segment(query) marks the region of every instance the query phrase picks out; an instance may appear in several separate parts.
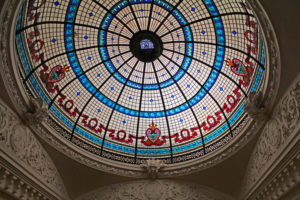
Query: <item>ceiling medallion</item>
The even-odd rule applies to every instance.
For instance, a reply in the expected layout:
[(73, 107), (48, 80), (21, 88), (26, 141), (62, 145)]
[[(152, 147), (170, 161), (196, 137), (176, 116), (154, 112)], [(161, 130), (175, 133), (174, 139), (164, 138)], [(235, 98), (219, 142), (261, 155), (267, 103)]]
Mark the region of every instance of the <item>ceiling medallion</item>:
[(154, 33), (150, 31), (139, 31), (133, 35), (130, 41), (130, 49), (133, 55), (139, 60), (143, 62), (152, 62), (156, 60), (157, 60), (157, 58), (161, 56), (162, 52), (163, 46), (161, 39)]

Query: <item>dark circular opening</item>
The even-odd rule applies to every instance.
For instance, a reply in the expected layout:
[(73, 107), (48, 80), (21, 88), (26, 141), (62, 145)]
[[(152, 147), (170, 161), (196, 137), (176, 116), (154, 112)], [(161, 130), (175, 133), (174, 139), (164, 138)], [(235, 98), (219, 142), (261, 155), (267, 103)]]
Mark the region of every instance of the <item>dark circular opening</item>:
[(141, 31), (136, 33), (135, 33), (131, 39), (130, 44), (130, 49), (134, 56), (140, 60), (140, 61), (147, 62), (151, 62), (155, 60), (162, 54), (162, 50), (163, 48), (161, 39), (154, 33), (150, 31)]

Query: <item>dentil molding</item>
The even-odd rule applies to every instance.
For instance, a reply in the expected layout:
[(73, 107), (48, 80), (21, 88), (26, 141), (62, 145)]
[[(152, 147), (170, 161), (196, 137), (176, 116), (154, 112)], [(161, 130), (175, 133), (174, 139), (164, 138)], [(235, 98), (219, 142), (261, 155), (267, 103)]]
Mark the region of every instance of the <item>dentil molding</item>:
[(28, 200), (35, 199), (63, 200), (68, 198), (66, 191), (59, 174), (53, 162), (49, 156), (32, 132), (6, 104), (0, 99), (0, 189), (10, 195)]

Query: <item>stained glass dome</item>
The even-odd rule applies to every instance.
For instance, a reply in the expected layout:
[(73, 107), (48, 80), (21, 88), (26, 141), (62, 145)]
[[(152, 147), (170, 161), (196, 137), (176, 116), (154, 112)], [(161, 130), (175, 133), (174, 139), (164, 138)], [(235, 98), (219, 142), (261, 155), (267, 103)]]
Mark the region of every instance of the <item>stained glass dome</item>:
[(50, 115), (47, 123), (56, 134), (70, 144), (90, 152), (98, 157), (134, 165), (140, 164), (143, 160), (151, 158), (160, 159), (169, 165), (196, 159), (200, 159), (231, 143), (233, 139), (242, 134), (251, 121), (244, 109), (245, 101), (251, 92), (263, 91), (267, 74), (265, 63), (265, 49), (261, 31), (253, 13), (243, 0), (80, 0), (26, 0), (20, 10), (16, 27), (16, 47), (19, 60), (19, 75), (28, 96), (39, 97), (48, 104)]

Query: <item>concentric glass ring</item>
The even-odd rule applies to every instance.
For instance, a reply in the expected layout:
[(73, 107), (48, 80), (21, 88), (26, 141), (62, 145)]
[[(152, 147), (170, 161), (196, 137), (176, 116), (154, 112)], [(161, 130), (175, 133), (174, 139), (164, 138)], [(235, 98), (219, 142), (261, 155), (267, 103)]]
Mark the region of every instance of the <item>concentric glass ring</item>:
[(201, 157), (225, 145), (241, 132), (249, 121), (244, 109), (246, 99), (251, 92), (263, 90), (265, 73), (265, 48), (258, 24), (251, 10), (244, 1), (228, 0), (113, 0), (108, 1), (90, 0), (49, 1), (45, 0), (26, 0), (20, 11), (16, 27), (16, 44), (20, 61), (20, 76), (27, 90), (28, 95), (42, 98), (49, 106), (51, 113), (50, 122), (55, 131), (76, 145), (101, 157), (132, 164), (139, 164), (145, 159), (151, 158), (162, 159), (169, 164), (185, 161)]

